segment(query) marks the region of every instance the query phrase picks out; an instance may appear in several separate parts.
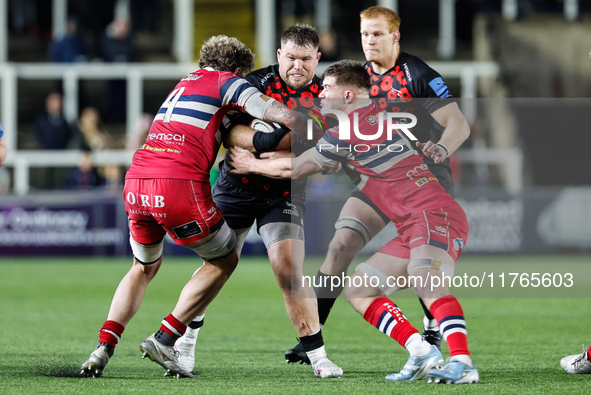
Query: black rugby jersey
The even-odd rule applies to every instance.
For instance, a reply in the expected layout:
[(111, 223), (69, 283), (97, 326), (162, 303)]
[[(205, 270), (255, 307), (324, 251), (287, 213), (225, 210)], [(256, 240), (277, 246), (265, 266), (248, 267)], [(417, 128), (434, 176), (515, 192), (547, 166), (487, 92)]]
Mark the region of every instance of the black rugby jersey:
[[(417, 117), (417, 125), (410, 130), (418, 140), (424, 143), (430, 140), (435, 143), (439, 141), (444, 129), (430, 114), (452, 102), (452, 97), (441, 75), (416, 56), (400, 51), (399, 55), (394, 66), (383, 74), (376, 74), (373, 70), (369, 61), (364, 64), (371, 78), (370, 98), (375, 99), (379, 107), (390, 112), (406, 112), (411, 113)], [(434, 164), (432, 160), (422, 155), (421, 151), (416, 149), (447, 191), (453, 186), (449, 158), (440, 164)]]
[[(289, 87), (286, 82), (281, 79), (279, 72), (279, 65), (272, 65), (265, 68), (256, 70), (248, 74), (245, 78), (262, 93), (279, 101), (292, 109), (320, 116), (319, 100), (314, 101), (322, 90), (322, 81), (319, 77), (314, 76), (311, 83), (303, 88), (295, 90)], [(247, 175), (238, 175), (227, 172), (230, 168), (225, 158), (220, 164), (220, 177), (234, 185), (247, 191), (268, 196), (280, 197), (298, 193), (305, 193), (306, 179), (294, 181), (292, 191), (292, 181), (276, 179), (253, 174)], [(309, 148), (315, 146), (310, 142), (305, 141), (292, 133), (292, 144), (291, 151), (297, 155), (299, 155)], [(252, 117), (244, 113), (238, 113), (231, 118), (232, 124), (241, 124), (248, 125)], [(226, 129), (222, 128), (222, 133), (226, 130), (230, 130), (232, 126)]]

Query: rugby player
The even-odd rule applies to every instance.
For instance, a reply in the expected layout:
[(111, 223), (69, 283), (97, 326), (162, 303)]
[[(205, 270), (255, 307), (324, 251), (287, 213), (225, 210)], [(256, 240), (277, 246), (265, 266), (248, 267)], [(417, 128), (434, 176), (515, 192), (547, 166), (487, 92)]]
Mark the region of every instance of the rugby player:
[(1, 124), (0, 125), (0, 167), (2, 167), (6, 158), (7, 154), (7, 148), (3, 140), (3, 136), (4, 132), (3, 132)]
[[(399, 234), (368, 260), (358, 266), (346, 288), (347, 301), (371, 324), (398, 342), (409, 351), (410, 357), (401, 372), (386, 376), (388, 381), (410, 381), (428, 377), (431, 381), (453, 383), (473, 383), (479, 380), (478, 372), (472, 362), (468, 348), (466, 326), (462, 309), (458, 301), (449, 291), (447, 282), (441, 277), (453, 277), (455, 263), (461, 252), (468, 235), (468, 223), (465, 213), (445, 190), (419, 157), (417, 152), (400, 132), (388, 137), (384, 114), (378, 103), (369, 99), (370, 81), (363, 64), (353, 61), (339, 61), (325, 70), (323, 82), (324, 90), (320, 95), (323, 110), (338, 110), (347, 114), (352, 125), (358, 120), (358, 132), (348, 137), (341, 137), (339, 127), (330, 128), (314, 147), (296, 158), (258, 159), (246, 150), (232, 149), (230, 155), (236, 173), (252, 172), (269, 176), (299, 178), (321, 172), (332, 172), (341, 165), (356, 173), (355, 181), (359, 190), (373, 202), (396, 226)], [(442, 370), (443, 358), (437, 347), (425, 341), (403, 315), (401, 310), (385, 295), (409, 286), (413, 287), (437, 321), (450, 350), (450, 357)], [(362, 280), (368, 276), (380, 280), (376, 284)], [(388, 278), (397, 279), (396, 283), (389, 282)]]
[[(457, 104), (453, 101), (445, 83), (439, 74), (418, 58), (402, 51), (400, 47), (400, 18), (395, 12), (385, 7), (375, 6), (361, 12), (361, 40), (366, 59), (365, 67), (371, 78), (370, 97), (375, 99), (382, 110), (413, 113), (419, 120), (417, 126), (411, 130), (419, 142), (416, 146), (429, 169), (446, 191), (453, 197), (454, 186), (448, 157), (469, 137), (470, 129)], [(332, 240), (326, 257), (317, 275), (326, 284), (332, 284), (330, 276), (341, 278), (356, 255), (370, 240), (386, 226), (390, 219), (383, 213), (359, 190), (355, 189), (341, 210), (339, 218), (335, 224), (336, 231)], [(344, 288), (338, 287), (332, 290), (317, 289), (320, 324), (324, 325), (332, 307)], [(423, 335), (428, 342), (440, 347), (441, 335), (436, 321), (425, 304), (421, 301), (425, 313)], [(402, 253), (399, 258), (408, 259), (407, 253)]]
[(585, 350), (584, 344), (583, 346), (584, 350), (582, 354), (576, 354), (567, 356), (561, 359), (560, 364), (563, 369), (566, 372), (570, 374), (591, 374), (591, 347)]
[(241, 77), (254, 67), (254, 56), (248, 47), (236, 39), (225, 36), (214, 36), (205, 42), (200, 50), (199, 70), (182, 79), (166, 99), (155, 117), (146, 141), (134, 154), (131, 167), (127, 173), (123, 194), (130, 230), (130, 242), (134, 257), (133, 266), (119, 284), (112, 301), (107, 320), (100, 329), (98, 346), (82, 366), (81, 375), (98, 377), (102, 375), (126, 326), (139, 309), (147, 285), (157, 273), (162, 261), (163, 239), (166, 233), (178, 244), (193, 250), (206, 261), (185, 286), (172, 313), (165, 317), (159, 330), (140, 344), (143, 354), (167, 369), (169, 374), (179, 377), (193, 377), (192, 373), (182, 368), (178, 362), (178, 352), (173, 349), (175, 341), (185, 333), (187, 324), (213, 300), (236, 266), (238, 258), (235, 248), (235, 233), (227, 224), (211, 196), (209, 173), (221, 143), (219, 129), (224, 115), (231, 109), (245, 111), (253, 116), (290, 127), (298, 122), (305, 124), (306, 116), (293, 112), (283, 104), (262, 94)]
[[(241, 175), (231, 174), (229, 163), (225, 159), (220, 165), (220, 175), (216, 181), (213, 192), (213, 198), (230, 227), (237, 233), (236, 249), (240, 254), (245, 238), (256, 219), (258, 232), (266, 246), (270, 262), (283, 295), (287, 312), (301, 341), (303, 355), (312, 366), (316, 377), (342, 377), (342, 370), (328, 359), (318, 320), (316, 302), (312, 288), (302, 288), (300, 282), (304, 258), (304, 240), (303, 219), (305, 211), (305, 177), (294, 184), (289, 180), (279, 180), (253, 175)], [(322, 88), (321, 80), (314, 74), (321, 55), (318, 51), (319, 38), (315, 29), (306, 25), (298, 24), (288, 28), (281, 36), (281, 48), (277, 50), (278, 64), (254, 71), (244, 78), (263, 93), (285, 104), (292, 109), (320, 116), (320, 109), (313, 104)], [(225, 146), (240, 146), (255, 152), (261, 152), (291, 147), (291, 152), (298, 154), (309, 148), (308, 141), (293, 136), (293, 144), (287, 130), (277, 129), (272, 133), (256, 132), (249, 127), (253, 118), (244, 113), (230, 118), (222, 130), (226, 130), (224, 140)], [(195, 361), (194, 352), (198, 332), (203, 324), (203, 313), (189, 324), (190, 328), (176, 346), (181, 354), (181, 362), (189, 371), (193, 369)], [(304, 292), (300, 295), (291, 295), (299, 290)]]

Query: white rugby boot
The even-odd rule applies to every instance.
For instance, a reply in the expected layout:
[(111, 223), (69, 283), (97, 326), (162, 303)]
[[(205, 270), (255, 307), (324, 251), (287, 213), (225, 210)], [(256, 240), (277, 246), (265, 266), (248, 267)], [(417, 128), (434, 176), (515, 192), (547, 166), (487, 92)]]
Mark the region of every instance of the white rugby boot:
[(175, 376), (179, 378), (183, 377), (192, 378), (193, 374), (189, 371), (187, 371), (180, 366), (179, 359), (179, 352), (171, 346), (166, 346), (162, 344), (155, 339), (154, 334), (153, 334), (141, 343), (140, 348), (143, 354), (142, 359), (147, 357), (151, 360), (157, 363), (167, 370), (165, 376)]
[(589, 360), (587, 348), (583, 345), (584, 350), (582, 354), (576, 354), (567, 356), (561, 359), (560, 364), (564, 371), (570, 374), (591, 374), (591, 361)]
[(192, 372), (194, 368), (195, 364), (195, 351), (197, 339), (200, 328), (194, 329), (187, 327), (186, 333), (175, 342), (174, 348), (179, 354), (178, 360), (180, 367), (184, 370), (188, 372)]
[(341, 378), (343, 374), (343, 370), (335, 364), (325, 357), (320, 359), (313, 364), (314, 373), (316, 377), (325, 378)]

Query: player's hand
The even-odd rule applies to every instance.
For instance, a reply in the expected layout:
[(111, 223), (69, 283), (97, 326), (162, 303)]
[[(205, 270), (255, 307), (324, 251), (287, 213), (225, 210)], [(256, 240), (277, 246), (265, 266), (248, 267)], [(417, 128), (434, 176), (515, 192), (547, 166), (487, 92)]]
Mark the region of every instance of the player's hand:
[(292, 158), (295, 156), (288, 150), (280, 150), (276, 151), (266, 152), (260, 154), (260, 158), (263, 159), (271, 159), (288, 158)]
[(443, 149), (431, 141), (426, 142), (428, 143), (424, 143), (418, 142), (416, 144), (417, 148), (421, 149), (424, 155), (429, 158), (433, 160), (435, 164), (443, 162), (447, 157), (447, 152)]
[(230, 164), (234, 169), (230, 169), (230, 173), (241, 174), (248, 174), (250, 173), (256, 158), (251, 152), (242, 148), (236, 146), (229, 149)]

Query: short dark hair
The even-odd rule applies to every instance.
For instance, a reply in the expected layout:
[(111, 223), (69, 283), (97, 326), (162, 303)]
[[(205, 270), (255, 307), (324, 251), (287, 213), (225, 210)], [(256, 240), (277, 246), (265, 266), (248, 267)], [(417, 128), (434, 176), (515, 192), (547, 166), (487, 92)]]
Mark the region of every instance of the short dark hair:
[(352, 86), (370, 91), (371, 85), (370, 76), (362, 63), (352, 60), (341, 60), (330, 65), (323, 73), (323, 79), (327, 77), (336, 77), (335, 81), (338, 86)]
[(298, 23), (291, 26), (285, 30), (281, 37), (281, 43), (282, 45), (288, 42), (291, 42), (298, 46), (305, 47), (310, 46), (316, 49), (319, 47), (319, 36), (317, 31), (314, 27), (304, 24)]
[(254, 68), (255, 62), (255, 57), (251, 50), (244, 44), (234, 37), (228, 37), (224, 35), (211, 36), (202, 46), (200, 51), (199, 68), (210, 67), (217, 71), (224, 71), (235, 72), (236, 68), (240, 68), (244, 75)]

